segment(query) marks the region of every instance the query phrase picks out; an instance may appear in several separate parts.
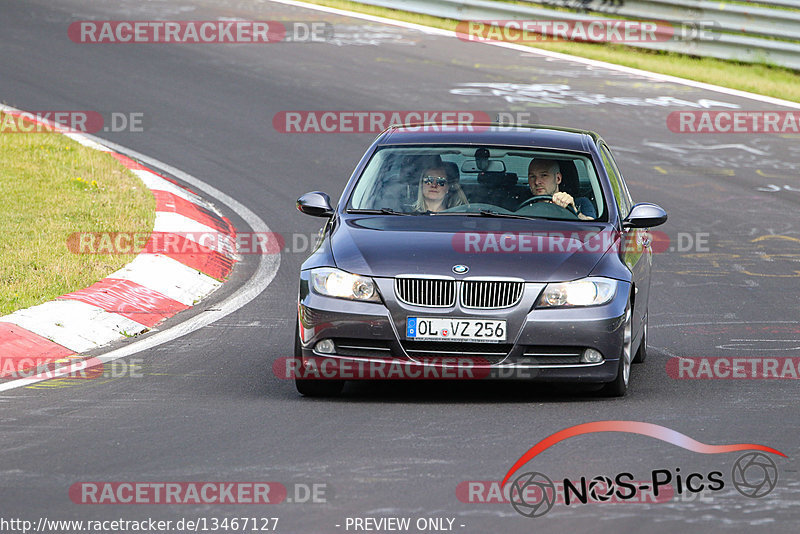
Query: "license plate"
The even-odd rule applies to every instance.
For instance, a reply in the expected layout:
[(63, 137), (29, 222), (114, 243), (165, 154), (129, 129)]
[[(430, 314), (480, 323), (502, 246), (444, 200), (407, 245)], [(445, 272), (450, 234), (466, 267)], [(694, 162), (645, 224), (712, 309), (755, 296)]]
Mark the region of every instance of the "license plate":
[(408, 317), (406, 333), (408, 339), (450, 341), (466, 341), (501, 342), (506, 340), (506, 320), (490, 320), (476, 319)]

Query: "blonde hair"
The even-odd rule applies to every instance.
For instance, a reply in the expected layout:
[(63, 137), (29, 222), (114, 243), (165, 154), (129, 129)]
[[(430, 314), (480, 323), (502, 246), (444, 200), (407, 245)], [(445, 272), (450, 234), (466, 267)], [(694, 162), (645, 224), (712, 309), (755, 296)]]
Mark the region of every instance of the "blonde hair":
[(429, 171), (436, 170), (442, 170), (446, 176), (448, 188), (446, 195), (442, 201), (442, 209), (448, 209), (456, 206), (468, 204), (468, 200), (461, 187), (457, 179), (449, 174), (445, 166), (434, 166), (424, 169), (420, 174), (417, 199), (412, 206), (412, 210), (416, 212), (424, 212), (428, 211), (423, 194), (423, 178)]

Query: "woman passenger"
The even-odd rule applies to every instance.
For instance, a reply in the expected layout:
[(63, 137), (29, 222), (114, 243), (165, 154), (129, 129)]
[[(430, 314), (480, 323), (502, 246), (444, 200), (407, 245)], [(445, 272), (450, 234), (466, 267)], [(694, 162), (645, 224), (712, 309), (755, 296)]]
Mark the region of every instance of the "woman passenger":
[(465, 205), (468, 201), (459, 183), (458, 175), (449, 174), (444, 166), (427, 168), (421, 173), (417, 200), (412, 206), (412, 212), (439, 212), (456, 206)]

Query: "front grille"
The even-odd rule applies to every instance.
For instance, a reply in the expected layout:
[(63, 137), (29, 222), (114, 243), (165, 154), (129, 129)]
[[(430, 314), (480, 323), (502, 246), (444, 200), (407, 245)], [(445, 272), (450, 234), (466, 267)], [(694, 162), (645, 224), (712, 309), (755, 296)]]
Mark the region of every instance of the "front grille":
[(467, 280), (462, 282), (461, 289), (461, 303), (465, 308), (486, 309), (497, 309), (511, 307), (519, 303), (522, 297), (524, 288), (524, 282), (510, 281), (501, 281)]
[(514, 362), (506, 362), (509, 363), (517, 364), (538, 365), (573, 365), (580, 364), (580, 356), (552, 356), (544, 357), (522, 356), (514, 359)]
[(509, 344), (452, 342), (422, 341), (401, 341), (402, 346), (408, 356), (418, 361), (429, 363), (436, 363), (444, 358), (453, 359), (469, 359), (473, 365), (489, 365), (498, 363), (504, 359), (514, 345)]
[(584, 349), (577, 347), (543, 346), (526, 346), (522, 354), (505, 363), (539, 365), (567, 365), (580, 364), (580, 358)]
[(372, 357), (387, 358), (391, 357), (391, 347), (389, 341), (368, 339), (338, 338), (333, 339), (336, 349), (336, 354), (340, 356), (361, 357), (368, 358)]
[(418, 306), (437, 307), (452, 307), (455, 303), (455, 280), (428, 278), (406, 278), (400, 277), (395, 279), (395, 291), (399, 300), (405, 303)]

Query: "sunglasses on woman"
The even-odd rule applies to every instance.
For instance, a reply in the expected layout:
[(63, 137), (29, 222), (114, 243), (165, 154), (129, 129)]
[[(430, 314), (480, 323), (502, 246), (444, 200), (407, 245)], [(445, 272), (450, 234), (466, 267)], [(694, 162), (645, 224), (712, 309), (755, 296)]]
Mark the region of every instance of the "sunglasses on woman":
[(422, 179), (424, 184), (429, 185), (436, 183), (438, 186), (443, 187), (448, 183), (446, 178), (431, 176), (424, 176)]

